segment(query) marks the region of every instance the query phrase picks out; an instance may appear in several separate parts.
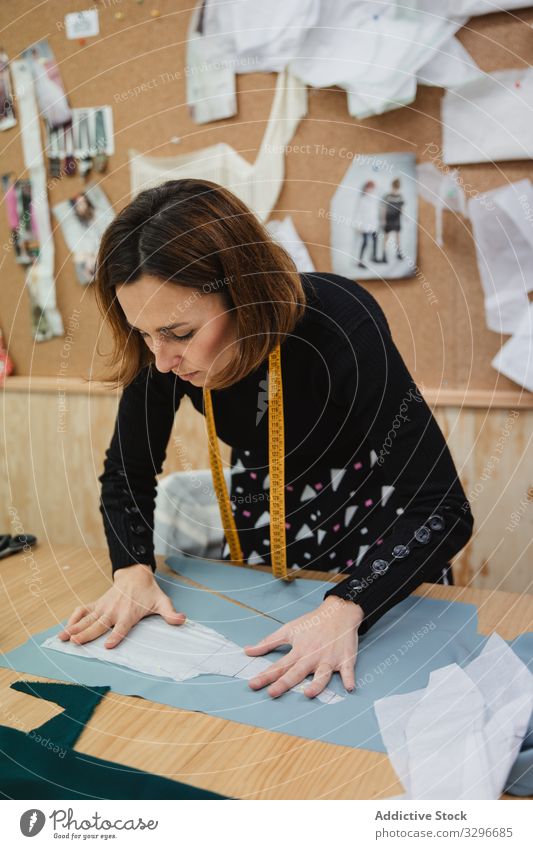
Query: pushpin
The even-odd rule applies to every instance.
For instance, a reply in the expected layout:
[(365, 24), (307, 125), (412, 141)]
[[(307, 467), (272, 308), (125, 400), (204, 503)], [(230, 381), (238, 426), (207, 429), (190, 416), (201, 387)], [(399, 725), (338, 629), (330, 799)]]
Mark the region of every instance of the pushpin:
[(120, 11), (114, 14), (115, 19), (120, 20), (124, 19), (125, 15), (125, 13)]
[(86, 43), (86, 39), (84, 38), (80, 38), (78, 39), (78, 43), (80, 46), (84, 46)]
[(151, 12), (151, 16), (155, 18), (159, 17), (161, 13), (160, 12), (158, 9), (152, 9)]
[(176, 136), (172, 136), (174, 137), (171, 137), (170, 142), (174, 144), (178, 144), (181, 143), (181, 138)]

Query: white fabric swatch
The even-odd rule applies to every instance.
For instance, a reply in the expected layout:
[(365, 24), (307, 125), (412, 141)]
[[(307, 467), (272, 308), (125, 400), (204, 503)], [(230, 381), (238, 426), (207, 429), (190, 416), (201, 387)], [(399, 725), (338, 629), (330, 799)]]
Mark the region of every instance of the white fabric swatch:
[(195, 177), (210, 180), (228, 188), (249, 206), (262, 221), (267, 220), (279, 195), (284, 178), (285, 166), (285, 147), (293, 136), (300, 121), (307, 112), (307, 91), (305, 86), (288, 72), (278, 75), (268, 124), (255, 161), (251, 164), (232, 147), (225, 143), (220, 143), (188, 153), (170, 157), (157, 157), (144, 155), (134, 150), (129, 150), (130, 160), (131, 191), (134, 196), (144, 189), (158, 185), (168, 180)]
[[(104, 634), (90, 642), (82, 645), (60, 640), (57, 635), (47, 638), (41, 645), (45, 648), (120, 665), (139, 672), (180, 681), (188, 680), (204, 674), (215, 674), (248, 680), (267, 669), (273, 662), (263, 657), (249, 657), (240, 646), (226, 638), (213, 629), (188, 618), (183, 625), (176, 626), (168, 624), (158, 614), (141, 619), (123, 640), (112, 649), (106, 649), (104, 645), (110, 634)], [(332, 704), (344, 699), (326, 687), (316, 698), (323, 703)], [(301, 693), (307, 684), (302, 683), (291, 689)]]
[(427, 688), (406, 694), (391, 696), (377, 700), (374, 705), (382, 737), (392, 764), (405, 789), (404, 799), (495, 799), (499, 798), (527, 730), (533, 706), (533, 675), (502, 638), (493, 633), (477, 657), (463, 668), (456, 664), (451, 664), (431, 673)]

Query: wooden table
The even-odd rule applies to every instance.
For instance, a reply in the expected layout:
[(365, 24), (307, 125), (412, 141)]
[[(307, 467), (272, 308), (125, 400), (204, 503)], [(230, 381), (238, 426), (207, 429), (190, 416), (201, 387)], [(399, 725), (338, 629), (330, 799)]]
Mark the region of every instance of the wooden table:
[[(303, 739), (111, 692), (96, 709), (74, 748), (78, 751), (125, 764), (231, 796), (256, 799), (363, 799), (386, 798), (403, 792), (386, 754)], [(2, 651), (7, 652), (37, 633), (68, 617), (76, 605), (92, 601), (111, 585), (108, 551), (61, 545), (41, 545), (32, 554), (21, 552), (0, 561), (1, 610), (0, 638)], [(488, 634), (495, 630), (507, 640), (533, 628), (533, 596), (446, 586), (423, 584), (416, 593), (435, 598), (474, 603), (478, 606), (480, 632)], [(59, 707), (10, 689), (10, 683), (21, 678), (41, 681), (38, 677), (0, 669), (0, 723), (28, 732), (61, 711)], [(157, 557), (160, 573), (173, 574), (164, 564), (164, 557)], [(304, 577), (324, 578), (324, 574), (309, 572)]]

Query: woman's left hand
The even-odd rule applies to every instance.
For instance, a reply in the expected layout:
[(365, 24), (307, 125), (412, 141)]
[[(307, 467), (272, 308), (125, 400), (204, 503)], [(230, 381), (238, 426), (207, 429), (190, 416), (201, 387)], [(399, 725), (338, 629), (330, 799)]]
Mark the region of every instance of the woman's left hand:
[(251, 656), (263, 655), (286, 643), (292, 645), (292, 649), (264, 672), (249, 680), (249, 685), (256, 690), (270, 684), (267, 691), (270, 696), (276, 697), (303, 681), (310, 674), (314, 674), (313, 679), (304, 690), (304, 694), (311, 698), (317, 696), (327, 685), (335, 671), (339, 672), (346, 690), (351, 691), (355, 688), (355, 675), (354, 670), (358, 644), (358, 629), (364, 615), (361, 607), (353, 602), (329, 595), (315, 610), (284, 625), (254, 646), (245, 646), (244, 651)]

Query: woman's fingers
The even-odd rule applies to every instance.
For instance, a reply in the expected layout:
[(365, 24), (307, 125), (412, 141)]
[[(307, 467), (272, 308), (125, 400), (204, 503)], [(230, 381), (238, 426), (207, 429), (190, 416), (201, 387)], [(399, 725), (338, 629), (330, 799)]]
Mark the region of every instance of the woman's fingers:
[(340, 673), (345, 689), (350, 692), (355, 689), (355, 683), (354, 660), (352, 659), (345, 662), (340, 666)]
[(186, 615), (182, 612), (177, 612), (169, 596), (163, 594), (159, 600), (158, 600), (154, 609), (156, 613), (160, 614), (167, 623), (173, 625), (182, 625), (186, 620)]
[(105, 648), (111, 649), (120, 643), (129, 632), (135, 623), (130, 621), (122, 620), (116, 623), (111, 633), (104, 643)]
[(264, 638), (258, 643), (254, 645), (250, 645), (243, 647), (246, 654), (254, 656), (265, 654), (284, 644), (290, 642), (285, 626), (284, 626)]
[(88, 606), (78, 606), (73, 612), (67, 621), (67, 623), (63, 631), (58, 634), (59, 638), (63, 640), (68, 640), (70, 637), (70, 628), (77, 623), (86, 615), (89, 613), (90, 609)]
[(334, 669), (328, 664), (322, 661), (318, 666), (314, 673), (313, 680), (304, 690), (304, 695), (313, 698), (323, 691), (323, 690), (329, 682), (332, 676)]
[(104, 614), (98, 616), (81, 631), (74, 634), (71, 638), (71, 642), (78, 644), (83, 644), (99, 637), (112, 627), (112, 623), (108, 614)]
[(90, 611), (87, 613), (74, 624), (66, 626), (65, 631), (70, 637), (83, 631), (87, 627), (93, 623), (96, 619), (97, 615), (95, 611)]
[(309, 660), (300, 660), (292, 665), (290, 669), (269, 687), (268, 691), (269, 695), (275, 698), (279, 696), (285, 692), (298, 684), (305, 679), (311, 670), (309, 664)]
[(249, 685), (254, 689), (260, 689), (276, 680), (290, 668), (295, 663), (294, 655), (290, 651), (286, 656), (274, 663), (263, 672), (248, 681)]

